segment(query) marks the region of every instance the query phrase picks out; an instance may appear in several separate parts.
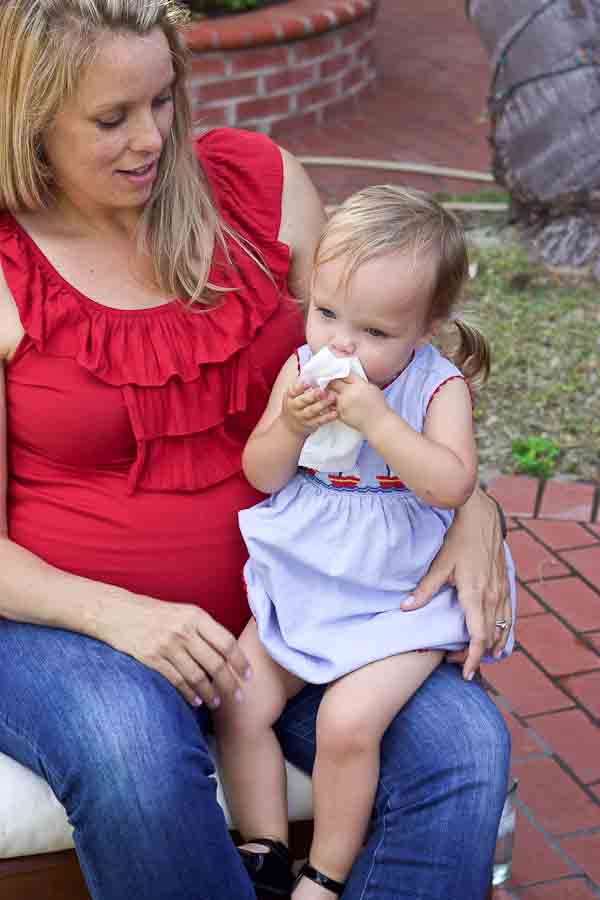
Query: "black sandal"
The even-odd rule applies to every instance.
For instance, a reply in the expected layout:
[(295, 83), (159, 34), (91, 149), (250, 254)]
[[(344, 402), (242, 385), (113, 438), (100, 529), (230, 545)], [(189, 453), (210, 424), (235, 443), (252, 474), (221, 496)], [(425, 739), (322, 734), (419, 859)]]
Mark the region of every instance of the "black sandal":
[(305, 877), (335, 894), (337, 896), (341, 896), (345, 888), (346, 884), (335, 880), (327, 876), (323, 873), (313, 867), (309, 863), (305, 863), (301, 869), (294, 883), (294, 889), (302, 877)]
[(271, 898), (289, 898), (294, 881), (291, 869), (291, 855), (289, 849), (281, 842), (266, 838), (254, 838), (243, 843), (263, 845), (269, 849), (265, 851), (252, 851), (238, 846), (239, 854), (257, 893), (258, 900), (271, 900)]

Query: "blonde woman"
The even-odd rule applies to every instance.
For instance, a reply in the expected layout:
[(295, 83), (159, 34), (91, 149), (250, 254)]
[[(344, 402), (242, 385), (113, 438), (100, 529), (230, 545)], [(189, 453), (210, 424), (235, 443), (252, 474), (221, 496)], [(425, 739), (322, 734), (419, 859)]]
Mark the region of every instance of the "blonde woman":
[[(246, 698), (252, 690), (251, 671), (236, 638), (249, 617), (240, 574), (246, 557), (236, 514), (262, 497), (241, 473), (242, 448), (265, 407), (276, 373), (302, 337), (301, 317), (291, 296), (305, 284), (323, 217), (312, 185), (295, 160), (262, 136), (218, 129), (193, 144), (185, 88), (186, 56), (178, 36), (179, 10), (170, 0), (14, 0), (0, 5), (0, 351), (4, 375), (0, 403), (0, 666), (3, 702), (0, 720), (0, 749), (46, 778), (70, 817), (81, 867), (94, 900), (250, 900), (255, 893), (215, 798), (214, 767), (205, 742), (210, 713), (227, 697)], [(483, 886), (506, 781), (507, 738), (499, 716), (478, 687), (463, 701), (458, 667), (441, 667), (397, 722), (429, 752), (410, 755), (411, 741), (389, 742), (375, 829), (349, 880), (347, 897), (397, 897), (396, 884), (411, 884), (412, 896), (449, 896), (464, 873), (473, 896)], [(508, 617), (497, 513), (479, 493), (462, 511), (416, 601), (424, 604), (437, 583), (456, 580), (472, 638), (466, 668), (474, 671), (484, 648), (500, 638), (492, 622)], [(279, 731), (286, 753), (310, 769), (319, 689), (307, 689), (286, 711)]]

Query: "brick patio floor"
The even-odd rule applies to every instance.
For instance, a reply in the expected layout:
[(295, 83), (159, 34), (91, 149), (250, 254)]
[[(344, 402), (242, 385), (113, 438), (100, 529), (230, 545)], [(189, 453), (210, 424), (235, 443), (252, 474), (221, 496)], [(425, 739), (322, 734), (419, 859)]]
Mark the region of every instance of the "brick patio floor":
[[(526, 477), (499, 477), (488, 486), (510, 515), (510, 543), (519, 574), (518, 648), (512, 658), (502, 665), (485, 667), (484, 676), (506, 718), (513, 740), (513, 772), (520, 780), (518, 802), (519, 808), (512, 881), (495, 892), (494, 900), (589, 900), (600, 897), (600, 558), (600, 501), (598, 486), (551, 481), (544, 485)], [(382, 0), (379, 17), (379, 52), (381, 79), (377, 95), (362, 101), (359, 112), (342, 121), (297, 133), (276, 135), (282, 144), (297, 154), (352, 156), (427, 163), (486, 171), (490, 167), (485, 106), (490, 69), (476, 33), (464, 17), (464, 0)], [(334, 204), (362, 185), (393, 179), (431, 190), (473, 191), (478, 184), (417, 176), (370, 173), (353, 169), (310, 168), (326, 203)]]
[(501, 502), (510, 518), (509, 541), (519, 575), (519, 615), (516, 652), (506, 663), (483, 668), (484, 679), (494, 694), (509, 726), (513, 743), (513, 774), (519, 778), (518, 817), (512, 880), (506, 888), (496, 891), (494, 900), (522, 897), (526, 900), (585, 900), (600, 896), (600, 627), (600, 535), (599, 490), (592, 485), (553, 481), (544, 484), (523, 476), (501, 476), (487, 488)]

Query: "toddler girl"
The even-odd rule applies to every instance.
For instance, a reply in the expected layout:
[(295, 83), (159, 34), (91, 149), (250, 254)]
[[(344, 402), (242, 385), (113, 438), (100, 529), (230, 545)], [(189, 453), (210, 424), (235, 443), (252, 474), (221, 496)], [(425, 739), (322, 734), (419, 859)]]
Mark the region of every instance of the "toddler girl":
[[(286, 362), (275, 383), (267, 409), (244, 448), (244, 471), (251, 484), (272, 496), (239, 516), (250, 557), (244, 573), (253, 616), (240, 640), (254, 670), (253, 687), (237, 707), (224, 702), (215, 719), (224, 784), (232, 813), (247, 844), (239, 850), (261, 896), (321, 900), (339, 895), (365, 836), (378, 779), (380, 739), (393, 718), (450, 650), (462, 648), (469, 640), (455, 590), (446, 585), (427, 606), (406, 613), (401, 609), (437, 554), (457, 507), (467, 501), (476, 484), (477, 464), (468, 380), (487, 377), (489, 357), (483, 336), (454, 317), (453, 312), (469, 273), (463, 231), (453, 216), (422, 192), (382, 185), (356, 193), (329, 218), (317, 249), (306, 317), (306, 344)], [(313, 776), (315, 832), (309, 859), (292, 888), (287, 849), (287, 817), (283, 758), (272, 727), (286, 704), (307, 683), (328, 683), (318, 714), (316, 759)], [(297, 465), (307, 436), (335, 420), (360, 431), (363, 439), (355, 466), (349, 471), (325, 472)], [(338, 359), (358, 359), (368, 380), (355, 373), (319, 388), (302, 377), (305, 364), (325, 346)], [(430, 337), (447, 331), (455, 335), (451, 362), (431, 345)], [(512, 649), (512, 632), (503, 653)]]

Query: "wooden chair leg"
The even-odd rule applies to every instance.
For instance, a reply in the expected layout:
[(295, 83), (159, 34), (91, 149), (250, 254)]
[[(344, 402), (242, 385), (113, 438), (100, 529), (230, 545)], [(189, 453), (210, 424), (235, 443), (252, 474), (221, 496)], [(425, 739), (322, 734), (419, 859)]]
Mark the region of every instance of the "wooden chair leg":
[(0, 900), (54, 900), (91, 900), (79, 867), (76, 855), (72, 849), (60, 852), (51, 853), (0, 861)]

